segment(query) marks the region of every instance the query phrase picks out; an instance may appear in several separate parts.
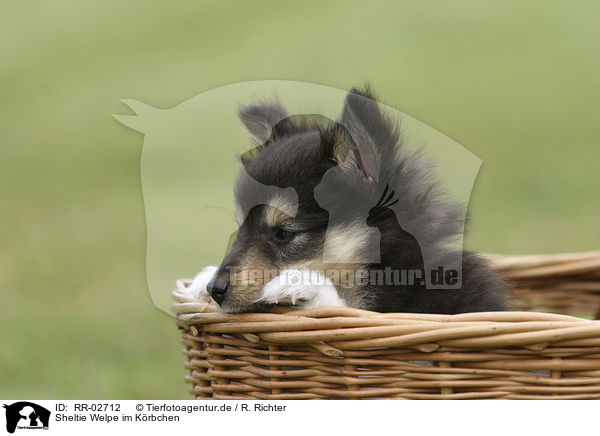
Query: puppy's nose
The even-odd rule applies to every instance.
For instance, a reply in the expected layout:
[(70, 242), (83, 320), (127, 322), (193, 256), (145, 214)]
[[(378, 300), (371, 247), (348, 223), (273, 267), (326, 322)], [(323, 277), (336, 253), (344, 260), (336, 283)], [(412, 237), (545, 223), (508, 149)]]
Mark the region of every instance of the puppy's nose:
[(226, 294), (229, 289), (229, 283), (226, 281), (217, 279), (208, 283), (207, 290), (215, 302), (221, 305), (225, 298)]

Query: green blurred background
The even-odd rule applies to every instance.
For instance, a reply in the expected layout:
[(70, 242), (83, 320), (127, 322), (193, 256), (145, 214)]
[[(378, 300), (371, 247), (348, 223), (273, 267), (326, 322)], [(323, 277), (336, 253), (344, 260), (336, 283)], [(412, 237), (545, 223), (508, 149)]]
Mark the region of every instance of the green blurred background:
[(597, 249), (600, 245), (600, 119), (600, 4), (594, 1), (421, 2), (417, 1), (191, 2), (89, 2), (56, 0), (28, 2), (3, 1), (0, 6), (0, 156), (1, 167), (0, 312), (0, 398), (188, 398), (178, 334), (171, 317), (152, 306), (145, 284), (145, 221), (139, 173), (142, 136), (115, 121), (110, 114), (128, 112), (118, 101), (129, 96), (161, 108), (169, 108), (203, 91), (234, 82), (262, 79), (298, 80), (344, 89), (368, 79), (387, 103), (429, 124), (480, 156), (484, 162), (470, 203), (474, 218), (468, 243), (470, 248), (503, 253), (555, 252)]

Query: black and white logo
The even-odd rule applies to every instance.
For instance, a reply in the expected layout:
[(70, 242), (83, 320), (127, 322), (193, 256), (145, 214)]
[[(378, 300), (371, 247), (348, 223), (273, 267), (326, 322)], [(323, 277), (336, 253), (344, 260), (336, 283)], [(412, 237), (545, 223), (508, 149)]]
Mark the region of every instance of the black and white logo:
[(51, 412), (47, 409), (34, 403), (25, 401), (21, 401), (8, 405), (2, 405), (6, 410), (6, 430), (10, 433), (14, 433), (16, 429), (48, 429)]

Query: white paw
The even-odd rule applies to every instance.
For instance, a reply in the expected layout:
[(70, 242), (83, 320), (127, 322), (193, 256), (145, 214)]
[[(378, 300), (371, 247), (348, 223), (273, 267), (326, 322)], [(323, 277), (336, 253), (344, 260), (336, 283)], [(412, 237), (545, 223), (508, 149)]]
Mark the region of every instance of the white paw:
[(211, 281), (217, 271), (218, 267), (216, 266), (206, 266), (201, 272), (196, 275), (191, 284), (187, 287), (186, 292), (187, 293), (194, 298), (202, 301), (206, 300), (210, 300), (210, 296), (208, 295), (207, 288), (208, 283)]
[(304, 309), (326, 306), (347, 306), (339, 295), (335, 287), (329, 279), (316, 271), (302, 270), (292, 270), (283, 271), (264, 286), (261, 297), (255, 301), (271, 304), (279, 304), (292, 305), (297, 308)]

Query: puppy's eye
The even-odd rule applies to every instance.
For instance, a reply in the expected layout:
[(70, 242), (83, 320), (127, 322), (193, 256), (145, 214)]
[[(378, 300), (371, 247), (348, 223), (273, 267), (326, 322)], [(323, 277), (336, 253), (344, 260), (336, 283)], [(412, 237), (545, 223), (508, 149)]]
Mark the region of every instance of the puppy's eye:
[(275, 234), (275, 239), (280, 242), (288, 242), (295, 237), (295, 233), (281, 228), (278, 228)]

